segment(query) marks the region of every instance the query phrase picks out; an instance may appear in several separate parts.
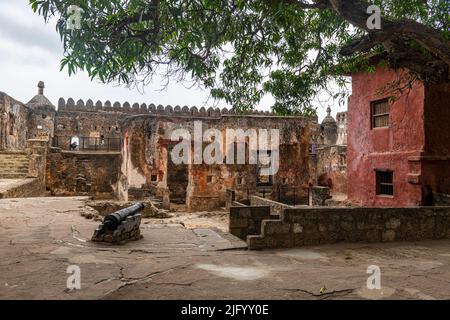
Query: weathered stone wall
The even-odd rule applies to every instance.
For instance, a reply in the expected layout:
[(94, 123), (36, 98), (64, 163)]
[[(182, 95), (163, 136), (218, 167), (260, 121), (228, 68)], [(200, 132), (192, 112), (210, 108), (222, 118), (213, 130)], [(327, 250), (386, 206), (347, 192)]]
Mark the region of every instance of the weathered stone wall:
[[(171, 142), (171, 135), (174, 130), (182, 128), (188, 130), (193, 140), (193, 129), (195, 121), (202, 121), (203, 132), (210, 128), (218, 129), (224, 138), (226, 129), (280, 129), (280, 167), (277, 174), (273, 178), (273, 185), (264, 189), (269, 189), (268, 195), (275, 198), (278, 186), (295, 186), (298, 190), (297, 198), (305, 197), (310, 178), (308, 165), (309, 161), (308, 149), (310, 140), (309, 125), (309, 119), (300, 117), (278, 117), (261, 113), (246, 115), (229, 114), (226, 110), (197, 110), (195, 107), (191, 109), (158, 110), (153, 114), (142, 116), (135, 116), (124, 121), (124, 138), (122, 172), (126, 178), (128, 186), (134, 188), (153, 188), (155, 195), (170, 187), (171, 175), (169, 163), (171, 147), (179, 142)], [(193, 164), (188, 167), (188, 178), (186, 192), (186, 203), (189, 210), (208, 210), (226, 205), (226, 188), (235, 189), (237, 201), (247, 199), (249, 194), (257, 192), (262, 188), (257, 185), (257, 166), (248, 164), (224, 164), (211, 165)], [(229, 148), (225, 142), (223, 148)], [(226, 156), (226, 149), (222, 152)]]
[(27, 146), (29, 151), (29, 171), (28, 176), (31, 177), (38, 178), (42, 185), (45, 186), (46, 172), (47, 159), (48, 145), (48, 140), (29, 139), (27, 142)]
[(246, 241), (248, 235), (256, 235), (260, 234), (261, 228), (261, 222), (266, 219), (271, 219), (270, 207), (266, 206), (239, 206), (230, 208), (229, 231), (232, 234)]
[(438, 206), (450, 206), (450, 196), (449, 194), (433, 193), (433, 205)]
[(23, 150), (26, 148), (26, 144), (28, 128), (28, 121), (30, 110), (25, 105), (2, 92), (0, 92), (0, 150)]
[(231, 189), (226, 189), (226, 193), (225, 198), (226, 198), (225, 202), (225, 206), (227, 210), (229, 210), (235, 200), (236, 194), (235, 196), (235, 191)]
[(92, 138), (85, 141), (88, 144), (95, 144), (96, 140), (101, 138), (108, 139), (115, 139), (110, 141), (110, 143), (116, 143), (120, 145), (120, 140), (122, 136), (120, 122), (127, 116), (120, 113), (94, 112), (58, 111), (55, 120), (55, 131), (54, 135), (57, 137), (60, 148), (69, 149), (70, 141), (70, 137), (87, 138)]
[(313, 245), (341, 242), (380, 242), (403, 241), (414, 241), (434, 239), (445, 239), (450, 238), (450, 207), (417, 207), (413, 208), (322, 208), (288, 209), (283, 212), (279, 220), (263, 220), (261, 234), (257, 236), (249, 236), (247, 240), (249, 249), (256, 249)]
[(42, 107), (34, 109), (33, 110), (30, 115), (28, 125), (28, 139), (34, 139), (45, 140), (50, 143), (54, 135), (55, 122), (56, 112), (53, 108), (49, 107)]
[(317, 167), (318, 185), (321, 186), (329, 187), (333, 194), (339, 193), (342, 194), (347, 194), (347, 147), (334, 145), (335, 146), (326, 146), (322, 147), (317, 150)]
[(310, 195), (311, 201), (310, 199), (311, 206), (325, 206), (326, 202), (326, 200), (333, 198), (330, 194), (330, 189), (327, 187), (316, 186), (310, 188)]
[(271, 209), (271, 214), (274, 215), (280, 215), (283, 210), (286, 209), (291, 209), (295, 207), (289, 205), (278, 202), (268, 199), (257, 196), (250, 196), (250, 205), (253, 206), (269, 206)]
[(35, 197), (39, 197), (45, 195), (45, 188), (40, 180), (36, 178), (23, 178), (19, 180), (3, 180), (6, 181), (13, 181), (9, 182), (7, 188), (2, 188), (0, 185), (0, 199), (23, 198)]
[(98, 153), (71, 152), (63, 151), (58, 148), (50, 148), (47, 157), (46, 180), (46, 188), (54, 195), (74, 196), (77, 195), (91, 195), (97, 198), (109, 197), (113, 197), (117, 190), (117, 185), (119, 177), (119, 170), (121, 161), (121, 157), (120, 153)]

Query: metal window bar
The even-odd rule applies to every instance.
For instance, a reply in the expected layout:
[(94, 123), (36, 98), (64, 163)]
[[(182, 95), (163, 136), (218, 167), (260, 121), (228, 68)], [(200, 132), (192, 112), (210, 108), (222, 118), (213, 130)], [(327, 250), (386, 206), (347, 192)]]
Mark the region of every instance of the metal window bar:
[[(82, 137), (78, 137), (78, 146), (72, 151), (120, 151), (121, 149), (122, 142), (121, 138), (102, 138)], [(72, 150), (71, 146), (71, 142), (74, 137), (66, 136), (55, 136), (53, 139), (53, 146), (60, 148), (64, 150)]]

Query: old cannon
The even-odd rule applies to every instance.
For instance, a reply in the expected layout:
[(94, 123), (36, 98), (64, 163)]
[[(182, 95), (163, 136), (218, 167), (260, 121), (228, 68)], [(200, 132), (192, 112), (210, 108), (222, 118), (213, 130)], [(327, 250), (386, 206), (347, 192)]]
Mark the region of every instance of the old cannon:
[(103, 221), (95, 231), (91, 240), (97, 242), (107, 242), (114, 243), (132, 240), (138, 240), (142, 238), (140, 231), (140, 226), (142, 215), (139, 213), (144, 210), (145, 206), (143, 203), (138, 203), (134, 205), (115, 212), (106, 216)]

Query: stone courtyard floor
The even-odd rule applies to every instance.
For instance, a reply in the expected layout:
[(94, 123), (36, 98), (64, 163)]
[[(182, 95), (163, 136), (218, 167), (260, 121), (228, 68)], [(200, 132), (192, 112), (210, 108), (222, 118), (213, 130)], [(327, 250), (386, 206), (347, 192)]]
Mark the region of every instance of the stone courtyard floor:
[[(411, 243), (369, 244), (342, 244), (284, 250), (246, 251), (244, 243), (216, 228), (204, 228), (189, 229), (179, 224), (157, 223), (147, 220), (141, 225), (144, 239), (121, 246), (91, 243), (89, 239), (99, 223), (84, 218), (79, 214), (93, 209), (85, 207), (85, 198), (38, 198), (34, 199), (0, 199), (0, 299), (366, 299), (450, 299), (450, 240)], [(70, 291), (66, 289), (67, 268), (72, 265), (80, 266), (81, 273), (81, 290)], [(368, 276), (367, 267), (374, 264), (381, 268), (381, 290), (367, 290), (366, 283)]]

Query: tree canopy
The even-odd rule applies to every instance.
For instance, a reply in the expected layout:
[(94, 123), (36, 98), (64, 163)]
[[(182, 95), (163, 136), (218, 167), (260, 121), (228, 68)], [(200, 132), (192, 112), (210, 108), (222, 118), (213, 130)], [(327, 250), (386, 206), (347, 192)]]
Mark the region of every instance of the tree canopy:
[[(385, 1), (335, 0), (100, 0), (29, 0), (32, 8), (46, 19), (57, 17), (57, 29), (66, 50), (60, 66), (71, 74), (81, 70), (87, 71), (91, 77), (106, 83), (113, 82), (130, 85), (148, 83), (158, 73), (169, 79), (192, 81), (210, 90), (212, 97), (224, 100), (239, 111), (251, 110), (267, 92), (275, 98), (273, 110), (281, 114), (307, 114), (315, 112), (310, 100), (320, 91), (328, 88), (331, 81), (340, 89), (335, 94), (336, 98), (344, 98), (346, 81), (344, 75), (357, 70), (373, 70), (366, 57), (375, 54), (385, 54), (384, 63), (394, 68), (407, 68), (418, 78), (426, 82), (447, 82), (450, 76), (450, 0), (389, 0)], [(381, 29), (370, 29), (366, 23), (371, 14), (366, 11), (370, 4), (378, 5), (382, 14)], [(80, 29), (67, 28), (73, 13), (70, 5), (76, 5), (83, 10)]]

